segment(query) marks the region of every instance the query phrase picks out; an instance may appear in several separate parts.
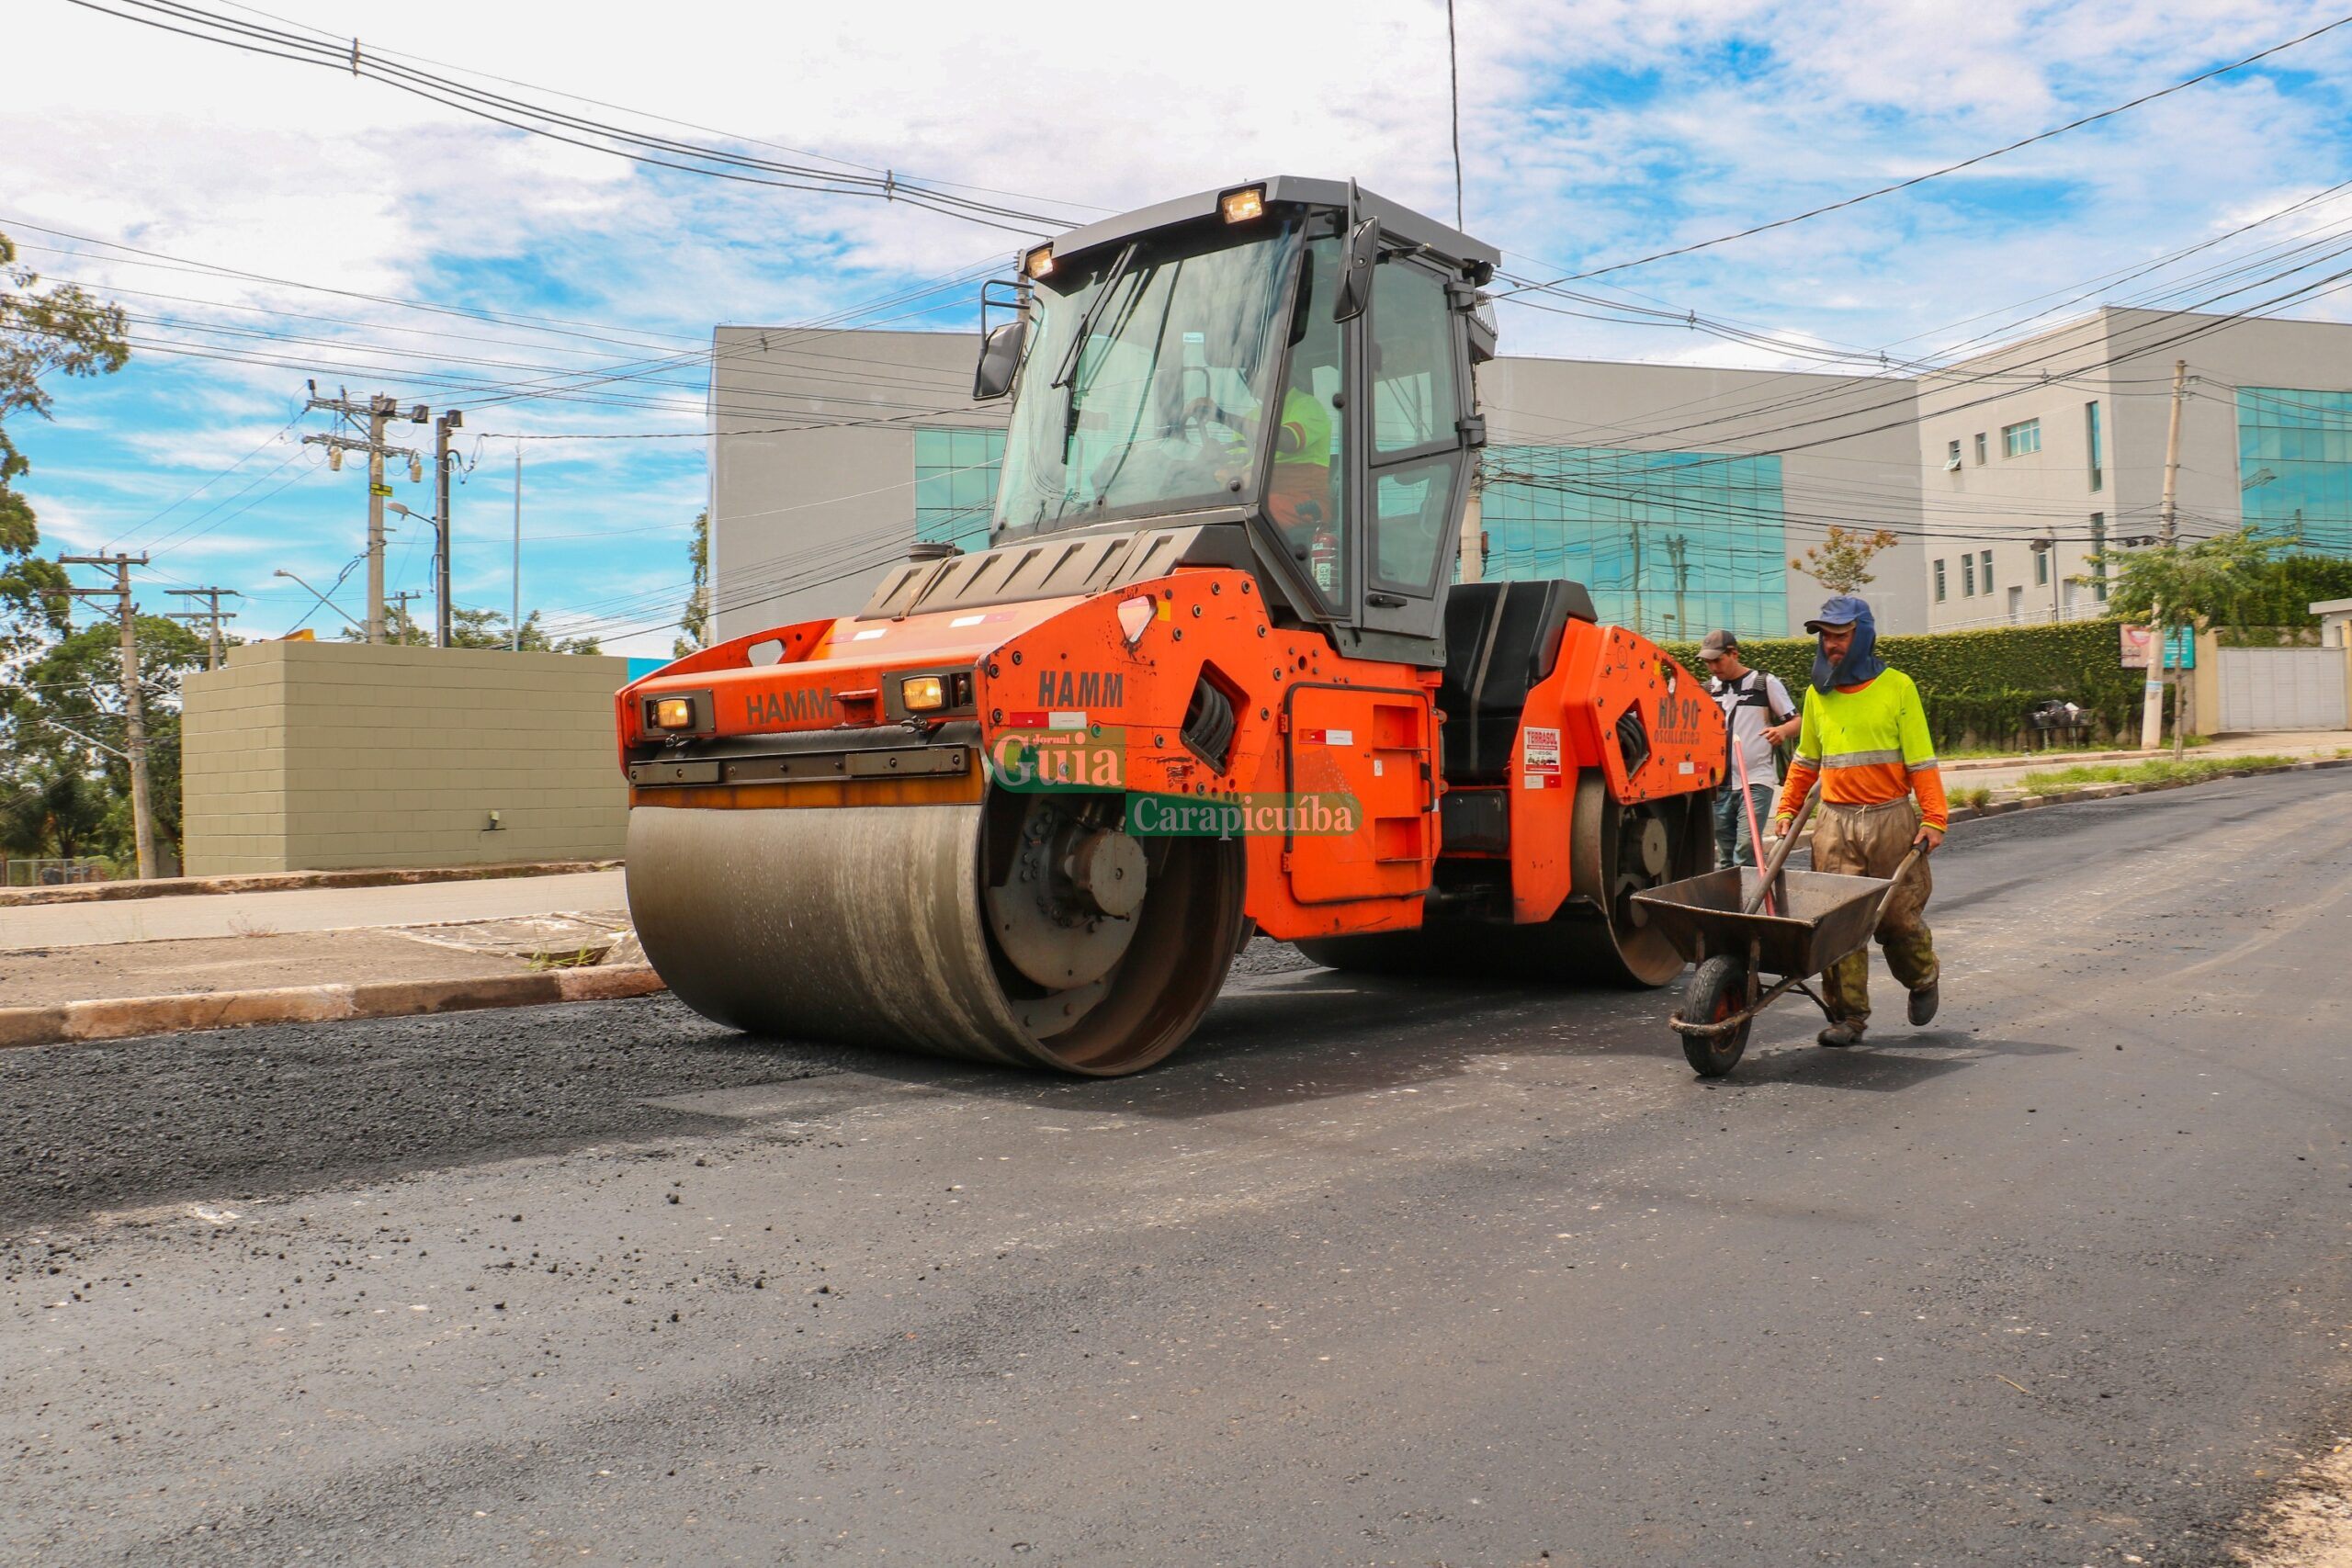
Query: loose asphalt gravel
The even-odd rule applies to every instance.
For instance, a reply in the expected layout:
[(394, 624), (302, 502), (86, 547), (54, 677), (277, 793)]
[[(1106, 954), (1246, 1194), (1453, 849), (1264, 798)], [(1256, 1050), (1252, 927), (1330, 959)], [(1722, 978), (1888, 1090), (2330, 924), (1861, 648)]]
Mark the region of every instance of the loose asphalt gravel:
[(1862, 1050), (1821, 1051), (1801, 1001), (1770, 1012), (1731, 1080), (1695, 1082), (1661, 1022), (1673, 997), (1435, 986), (1323, 972), (1271, 942), (1253, 949), (1187, 1052), (1142, 1079), (1077, 1084), (737, 1037), (659, 999), (0, 1053), (0, 1562), (799, 1562), (2208, 1564), (2226, 1561), (2239, 1518), (2352, 1425), (2352, 1106), (2344, 1076), (2352, 791), (2324, 773), (2246, 780), (1966, 824), (1935, 862), (1946, 1015), (1913, 1032), (1882, 972), (1880, 1026)]

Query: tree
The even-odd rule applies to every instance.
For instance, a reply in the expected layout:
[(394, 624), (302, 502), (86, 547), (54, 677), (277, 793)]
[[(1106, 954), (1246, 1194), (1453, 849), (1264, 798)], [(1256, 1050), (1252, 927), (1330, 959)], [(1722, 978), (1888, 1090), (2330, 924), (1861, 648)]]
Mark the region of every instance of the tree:
[[(5, 690), (0, 716), (12, 742), (0, 772), (0, 798), (17, 803), (0, 823), (0, 841), (19, 853), (129, 855), (134, 851), (135, 830), (130, 814), (126, 720), (117, 622), (109, 617), (68, 633), (25, 663), (18, 682)], [(209, 645), (187, 627), (163, 615), (135, 616), (148, 738), (151, 801), (159, 839), (176, 848), (181, 837), (180, 696), (182, 678), (208, 663)]]
[[(386, 607), (386, 642), (406, 646), (432, 646), (431, 632), (418, 623), (404, 603), (392, 603)], [(338, 639), (346, 642), (365, 641), (364, 632), (346, 625), (338, 634)]]
[[(2099, 559), (2118, 569), (2109, 604), (2115, 613), (2150, 625), (2157, 630), (2156, 648), (2165, 648), (2177, 631), (2205, 626), (2242, 626), (2275, 600), (2278, 581), (2285, 573), (2276, 556), (2288, 541), (2259, 535), (2243, 526), (2199, 541), (2105, 553)], [(2175, 711), (2176, 756), (2185, 748), (2185, 716)]]
[(514, 648), (520, 651), (549, 651), (567, 654), (596, 655), (601, 653), (601, 640), (594, 636), (550, 640), (541, 625), (541, 611), (534, 609), (524, 619), (519, 638), (513, 637), (508, 616), (495, 610), (458, 607), (452, 610), (452, 645), (460, 648), (492, 649)]
[(129, 357), (124, 315), (119, 306), (98, 301), (75, 286), (44, 286), (37, 273), (17, 264), (17, 253), (5, 233), (0, 233), (0, 670), (24, 658), (40, 641), (62, 634), (70, 624), (66, 573), (58, 564), (34, 558), (40, 541), (33, 508), (12, 483), (30, 468), (6, 430), (6, 419), (18, 412), (51, 418), (53, 398), (42, 382), (52, 376), (91, 377), (118, 371)]
[(1822, 545), (1807, 547), (1802, 558), (1791, 558), (1790, 567), (1815, 579), (1834, 594), (1851, 593), (1875, 580), (1869, 568), (1871, 559), (1879, 553), (1900, 543), (1897, 534), (1883, 528), (1868, 534), (1831, 524)]
[(685, 635), (674, 640), (673, 656), (680, 659), (708, 645), (711, 612), (709, 584), (709, 515), (707, 508), (695, 518), (689, 549), (692, 570), (692, 590), (684, 607), (680, 626)]

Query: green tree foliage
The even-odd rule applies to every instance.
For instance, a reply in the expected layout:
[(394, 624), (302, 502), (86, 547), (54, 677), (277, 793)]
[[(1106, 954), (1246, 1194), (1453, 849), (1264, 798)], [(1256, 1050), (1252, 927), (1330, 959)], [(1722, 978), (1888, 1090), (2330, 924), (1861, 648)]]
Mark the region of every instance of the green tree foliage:
[(541, 612), (535, 608), (525, 616), (518, 639), (512, 635), (509, 616), (494, 610), (458, 607), (452, 611), (452, 645), (459, 648), (506, 649), (513, 645), (522, 651), (555, 652), (568, 654), (594, 655), (602, 653), (600, 639), (594, 637), (550, 639), (541, 625)]
[(121, 309), (96, 299), (76, 287), (44, 285), (37, 273), (18, 263), (17, 250), (6, 235), (0, 233), (0, 669), (23, 659), (40, 640), (62, 633), (69, 623), (65, 572), (57, 564), (35, 558), (40, 541), (33, 508), (13, 483), (30, 468), (6, 429), (8, 417), (23, 413), (50, 418), (54, 399), (43, 382), (56, 376), (86, 377), (112, 373), (129, 358)]
[(711, 613), (709, 584), (709, 515), (707, 508), (695, 518), (689, 549), (693, 585), (680, 624), (684, 635), (673, 641), (673, 657), (682, 658), (708, 645)]
[[(421, 624), (404, 603), (390, 603), (386, 609), (386, 640), (392, 644), (407, 646), (432, 646), (433, 638), (431, 629)], [(338, 639), (345, 642), (360, 642), (365, 640), (363, 631), (345, 625), (338, 634)]]
[(1821, 545), (1808, 547), (1802, 558), (1791, 558), (1790, 567), (1814, 578), (1835, 594), (1852, 593), (1876, 579), (1869, 568), (1875, 555), (1899, 543), (1898, 536), (1885, 528), (1868, 533), (1831, 524)]
[[(25, 664), (16, 683), (0, 690), (0, 721), (8, 741), (0, 770), (0, 847), (26, 855), (131, 854), (135, 847), (125, 750), (128, 739), (118, 625), (109, 618), (93, 622), (51, 643)], [(135, 620), (149, 746), (151, 796), (159, 836), (175, 847), (181, 839), (180, 693), (185, 675), (206, 665), (208, 644), (180, 623), (160, 615), (140, 615)]]
[[(452, 611), (452, 646), (464, 649), (507, 649), (516, 640), (511, 637), (509, 617), (495, 610), (458, 607)], [(602, 652), (600, 639), (594, 637), (550, 639), (541, 626), (541, 612), (535, 609), (525, 617), (518, 650), (596, 655)], [(387, 605), (387, 642), (409, 646), (431, 646), (434, 640), (430, 630), (419, 623), (401, 604)], [(347, 625), (337, 636), (345, 642), (364, 642), (364, 634)]]
[(2180, 544), (2108, 553), (2106, 558), (2116, 573), (2109, 608), (2128, 619), (2176, 628), (2200, 624), (2240, 627), (2252, 624), (2249, 615), (2270, 610), (2282, 577), (2276, 558), (2284, 542), (2241, 527), (2211, 537)]

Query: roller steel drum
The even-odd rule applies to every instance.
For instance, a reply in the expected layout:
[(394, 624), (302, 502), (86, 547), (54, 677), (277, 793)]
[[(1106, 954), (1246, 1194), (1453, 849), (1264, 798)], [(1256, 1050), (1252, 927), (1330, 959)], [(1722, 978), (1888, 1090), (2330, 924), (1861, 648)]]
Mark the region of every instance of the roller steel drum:
[[(1135, 1072), (1161, 1059), (1187, 1036), (1219, 988), (1242, 930), (1238, 846), (1205, 840), (1154, 841), (1148, 892), (1127, 916), (1115, 958), (1074, 946), (1071, 970), (1083, 983), (1040, 985), (1035, 917), (1008, 927), (1001, 917), (1015, 902), (985, 884), (988, 833), (1021, 830), (1030, 819), (1000, 805), (966, 804), (755, 809), (632, 808), (626, 874), (630, 909), (649, 960), (679, 998), (702, 1015), (749, 1032), (880, 1046), (1097, 1076)], [(1000, 884), (1011, 882), (1028, 861), (999, 854)], [(990, 929), (993, 921), (1024, 961), (1018, 967)], [(1069, 926), (1093, 928), (1108, 918), (1099, 912)]]

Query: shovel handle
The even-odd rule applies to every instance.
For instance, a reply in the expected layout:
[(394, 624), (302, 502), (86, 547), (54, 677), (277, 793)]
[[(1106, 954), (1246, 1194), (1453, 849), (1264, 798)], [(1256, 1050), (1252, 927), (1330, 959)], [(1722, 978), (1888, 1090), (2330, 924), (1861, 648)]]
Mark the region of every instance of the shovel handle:
[(1789, 831), (1782, 837), (1760, 871), (1757, 894), (1744, 906), (1743, 914), (1753, 914), (1765, 905), (1776, 886), (1785, 863), (1813, 813), (1821, 795), (1821, 783), (1816, 779), (1790, 826)]

